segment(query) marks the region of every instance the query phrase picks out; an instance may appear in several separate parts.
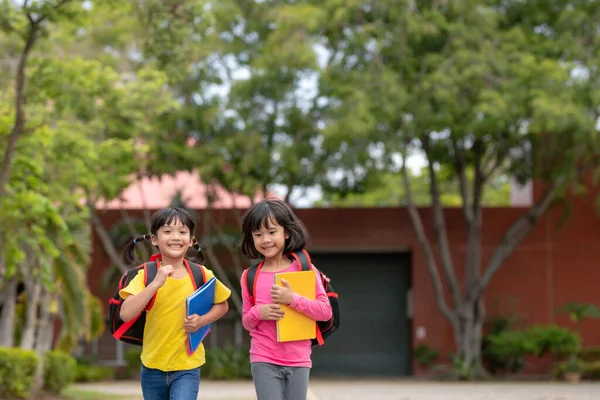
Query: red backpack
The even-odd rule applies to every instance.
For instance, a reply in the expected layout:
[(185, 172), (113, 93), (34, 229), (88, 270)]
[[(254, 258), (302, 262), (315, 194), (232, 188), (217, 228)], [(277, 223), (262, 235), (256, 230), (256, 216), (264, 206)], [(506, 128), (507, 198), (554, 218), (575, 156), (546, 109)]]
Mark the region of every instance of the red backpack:
[[(142, 345), (143, 341), (143, 336), (146, 319), (146, 312), (152, 309), (156, 296), (155, 294), (140, 314), (128, 322), (124, 322), (120, 317), (120, 312), (122, 304), (124, 300), (119, 296), (119, 291), (126, 287), (135, 277), (141, 269), (143, 269), (145, 279), (144, 283), (146, 287), (155, 279), (158, 269), (158, 265), (156, 261), (150, 261), (130, 269), (123, 274), (119, 281), (118, 288), (109, 302), (109, 326), (111, 333), (115, 339), (128, 343), (136, 345)], [(184, 260), (185, 265), (191, 278), (195, 290), (200, 287), (206, 282), (205, 271), (200, 265)]]
[[(320, 278), (332, 308), (332, 318), (327, 321), (317, 321), (317, 335), (315, 339), (312, 339), (312, 345), (323, 345), (326, 339), (338, 329), (340, 322), (340, 314), (338, 294), (330, 284), (330, 279), (324, 273), (317, 269)], [(253, 305), (255, 304), (254, 294), (255, 290), (256, 280), (257, 273), (264, 263), (262, 262), (246, 269), (243, 274), (242, 280), (246, 282), (247, 289)], [(310, 271), (312, 263), (309, 255), (306, 249), (296, 253), (293, 252), (288, 255), (289, 259), (294, 259), (301, 268), (302, 271)]]

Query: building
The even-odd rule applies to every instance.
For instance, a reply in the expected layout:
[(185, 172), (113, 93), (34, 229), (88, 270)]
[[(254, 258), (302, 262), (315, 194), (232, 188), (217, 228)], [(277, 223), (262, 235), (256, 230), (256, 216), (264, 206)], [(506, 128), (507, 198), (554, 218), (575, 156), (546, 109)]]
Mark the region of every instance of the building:
[[(408, 214), (404, 208), (369, 208), (317, 209), (296, 210), (311, 233), (310, 251), (314, 263), (328, 275), (340, 296), (341, 312), (341, 328), (325, 346), (314, 350), (313, 375), (366, 376), (401, 376), (421, 373), (412, 361), (412, 349), (423, 343), (439, 350), (444, 356), (454, 351), (452, 327), (438, 310), (431, 281), (423, 254), (415, 237)], [(597, 283), (600, 279), (600, 270), (595, 265), (600, 255), (600, 221), (595, 214), (595, 193), (573, 200), (573, 213), (561, 224), (560, 209), (554, 209), (541, 219), (529, 236), (520, 244), (494, 278), (485, 296), (488, 315), (517, 313), (533, 324), (556, 324), (571, 326), (567, 316), (557, 313), (557, 308), (568, 301), (594, 303), (598, 301)], [(484, 265), (508, 227), (528, 209), (520, 207), (483, 209), (482, 257)], [(460, 209), (445, 209), (446, 222), (453, 260), (460, 267), (466, 255), (466, 229)], [(600, 345), (600, 322), (586, 320), (582, 327), (583, 345)], [(94, 289), (93, 277), (98, 277), (108, 261), (96, 239), (89, 282)], [(228, 321), (229, 326), (210, 340), (231, 340), (236, 335), (246, 335), (234, 321)], [(111, 356), (119, 351), (109, 334), (99, 342), (102, 354)], [(120, 218), (118, 210), (108, 210), (102, 217), (108, 227)], [(425, 207), (419, 211), (432, 239), (431, 211)], [(229, 210), (216, 210), (220, 222), (236, 224)], [(111, 293), (97, 293), (107, 305)], [(528, 372), (546, 372), (534, 368)], [(199, 219), (204, 211), (198, 210)]]

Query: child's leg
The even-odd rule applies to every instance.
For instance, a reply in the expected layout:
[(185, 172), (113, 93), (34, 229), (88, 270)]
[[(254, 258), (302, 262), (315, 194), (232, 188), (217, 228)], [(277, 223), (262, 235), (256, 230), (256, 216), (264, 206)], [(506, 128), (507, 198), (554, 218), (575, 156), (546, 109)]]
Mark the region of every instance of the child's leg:
[(306, 400), (307, 397), (310, 369), (306, 367), (285, 367), (284, 371), (285, 381), (284, 400)]
[(169, 400), (196, 400), (198, 395), (200, 380), (200, 368), (196, 368), (191, 370), (186, 370), (170, 372), (168, 381), (170, 389), (170, 395)]
[(283, 367), (272, 364), (260, 362), (251, 363), (251, 370), (258, 400), (284, 400), (284, 377), (282, 373)]
[(169, 400), (169, 389), (167, 381), (167, 373), (156, 369), (151, 369), (142, 365), (141, 372), (141, 386), (144, 400)]

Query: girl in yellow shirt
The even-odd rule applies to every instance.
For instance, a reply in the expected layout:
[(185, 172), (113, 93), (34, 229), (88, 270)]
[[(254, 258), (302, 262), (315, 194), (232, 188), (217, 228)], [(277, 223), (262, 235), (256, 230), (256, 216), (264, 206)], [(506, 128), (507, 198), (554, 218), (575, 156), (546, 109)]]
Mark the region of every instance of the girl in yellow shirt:
[[(179, 208), (165, 208), (155, 213), (152, 218), (151, 233), (134, 239), (125, 250), (123, 258), (128, 265), (135, 261), (135, 244), (148, 239), (158, 248), (160, 254), (156, 258), (158, 269), (155, 279), (145, 288), (143, 268), (119, 294), (124, 300), (121, 307), (120, 316), (123, 321), (127, 322), (138, 316), (156, 293), (154, 304), (147, 312), (141, 358), (142, 363), (141, 383), (144, 400), (197, 400), (200, 381), (200, 368), (205, 362), (205, 353), (202, 343), (193, 354), (189, 355), (187, 351), (187, 334), (216, 321), (226, 314), (228, 310), (227, 300), (232, 292), (217, 279), (214, 297), (214, 305), (208, 313), (202, 316), (194, 315), (186, 318), (186, 298), (194, 292), (194, 287), (186, 266), (185, 254), (192, 245), (198, 253), (196, 258), (190, 260), (202, 265), (203, 255), (193, 235), (195, 223), (192, 217), (186, 210)], [(214, 276), (213, 272), (203, 266), (207, 282)]]

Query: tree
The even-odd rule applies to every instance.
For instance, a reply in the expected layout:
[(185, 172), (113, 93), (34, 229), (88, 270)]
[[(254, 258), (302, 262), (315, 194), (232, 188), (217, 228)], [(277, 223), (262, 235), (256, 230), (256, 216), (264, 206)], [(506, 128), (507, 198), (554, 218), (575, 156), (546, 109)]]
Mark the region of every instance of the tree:
[[(316, 202), (317, 206), (345, 207), (350, 206), (360, 207), (405, 206), (409, 204), (404, 186), (398, 185), (397, 173), (384, 172), (379, 175), (371, 177), (357, 193), (353, 192), (344, 194), (333, 192), (325, 193), (322, 199)], [(508, 180), (505, 176), (498, 176), (490, 177), (488, 190), (484, 192), (481, 202), (482, 206), (510, 206), (510, 186)], [(426, 168), (422, 168), (418, 174), (408, 170), (412, 199), (416, 206), (430, 206), (432, 203), (431, 199), (429, 174)], [(449, 207), (458, 207), (463, 202), (451, 170), (450, 173), (442, 174), (439, 180), (440, 190), (440, 201), (442, 205)], [(473, 173), (471, 169), (466, 172), (468, 181), (473, 182)]]
[[(383, 170), (395, 173), (404, 188), (408, 210), (434, 285), (438, 307), (453, 327), (457, 353), (466, 365), (480, 362), (482, 327), (485, 311), (483, 299), (491, 280), (518, 244), (523, 240), (554, 201), (581, 179), (582, 170), (594, 166), (598, 111), (593, 100), (598, 93), (598, 75), (592, 50), (598, 41), (597, 31), (591, 28), (599, 11), (599, 2), (485, 1), (414, 1), (345, 2), (343, 6), (334, 0), (323, 3), (329, 14), (323, 32), (329, 63), (320, 83), (330, 105), (328, 124), (324, 131), (324, 145), (334, 152), (344, 151), (344, 157), (333, 159), (331, 166), (341, 166), (345, 174), (341, 180), (328, 177), (328, 185), (343, 192), (352, 191)], [(481, 258), (482, 200), (492, 177), (498, 175), (514, 177), (521, 183), (531, 179), (544, 185), (542, 194), (530, 209), (511, 225), (488, 260)], [(439, 171), (451, 171), (458, 188), (468, 240), (464, 282), (459, 281), (446, 230)], [(413, 196), (413, 182), (404, 162), (408, 156), (418, 152), (426, 158), (434, 229), (433, 239), (427, 236)], [(474, 175), (471, 181), (466, 176), (470, 169)]]
[[(27, 99), (25, 93), (27, 89), (27, 69), (30, 56), (41, 36), (46, 35), (49, 23), (76, 16), (77, 9), (81, 7), (81, 2), (76, 0), (43, 1), (32, 4), (25, 0), (20, 7), (9, 0), (1, 0), (0, 5), (0, 37), (5, 36), (18, 46), (18, 59), (13, 69), (15, 74), (14, 85), (13, 110), (12, 126), (8, 134), (0, 168), (0, 209), (8, 180), (17, 142), (21, 136), (32, 128), (27, 126), (28, 116), (26, 111)], [(5, 269), (3, 258), (3, 251), (0, 251), (0, 276), (4, 275)], [(0, 249), (3, 249), (3, 234), (0, 230)]]
[[(69, 351), (82, 340), (91, 340), (103, 332), (104, 324), (101, 303), (89, 293), (86, 274), (91, 252), (90, 219), (96, 215), (96, 201), (113, 198), (130, 183), (142, 164), (137, 158), (143, 156), (145, 148), (135, 140), (142, 136), (151, 137), (161, 116), (178, 105), (165, 88), (165, 75), (148, 65), (120, 75), (112, 66), (109, 56), (91, 60), (71, 52), (81, 38), (92, 12), (77, 2), (67, 0), (56, 3), (46, 2), (24, 3), (2, 2), (1, 36), (14, 46), (0, 47), (0, 59), (10, 61), (12, 48), (18, 48), (23, 28), (40, 20), (38, 42), (41, 49), (28, 52), (26, 69), (27, 85), (23, 86), (22, 114), (27, 120), (26, 129), (15, 129), (15, 98), (19, 96), (11, 87), (19, 80), (18, 67), (14, 78), (0, 79), (0, 98), (10, 100), (0, 103), (0, 138), (19, 137), (10, 155), (11, 160), (0, 211), (0, 234), (4, 240), (1, 249), (5, 259), (3, 274), (0, 278), (0, 345), (33, 348), (41, 356), (56, 343), (59, 348)], [(59, 337), (54, 338), (55, 319), (62, 321)], [(37, 377), (42, 378), (43, 362)], [(19, 285), (24, 289), (17, 298)]]

